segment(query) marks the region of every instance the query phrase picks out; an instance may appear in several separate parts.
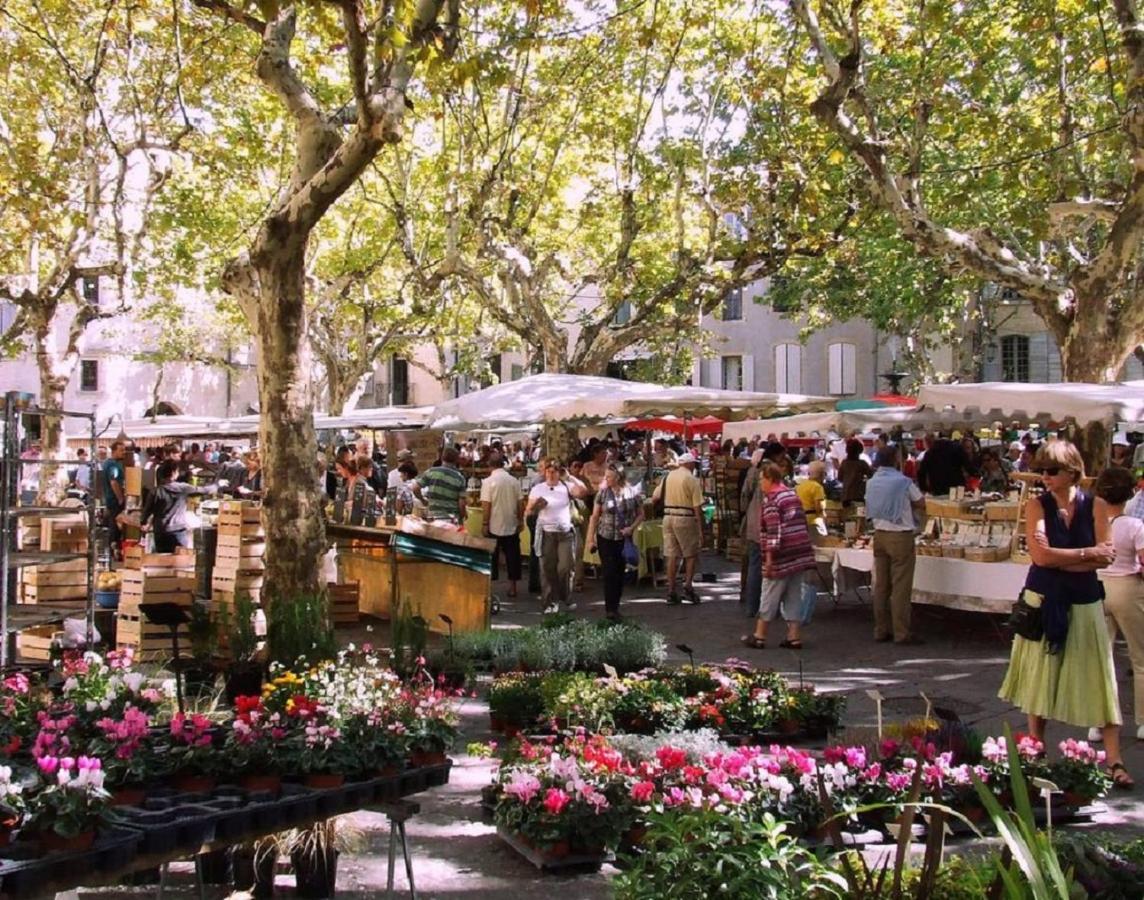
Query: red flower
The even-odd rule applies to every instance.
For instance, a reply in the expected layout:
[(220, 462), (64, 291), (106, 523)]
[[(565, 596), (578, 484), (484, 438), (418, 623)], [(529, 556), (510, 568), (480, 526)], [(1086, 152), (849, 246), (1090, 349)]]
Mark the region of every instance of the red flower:
[(543, 804), (548, 812), (553, 815), (559, 815), (562, 810), (567, 806), (570, 801), (569, 795), (562, 790), (557, 788), (550, 788), (546, 793), (543, 802)]
[(686, 763), (687, 759), (685, 751), (676, 748), (668, 747), (661, 747), (656, 752), (657, 758), (664, 769), (669, 770), (682, 768)]

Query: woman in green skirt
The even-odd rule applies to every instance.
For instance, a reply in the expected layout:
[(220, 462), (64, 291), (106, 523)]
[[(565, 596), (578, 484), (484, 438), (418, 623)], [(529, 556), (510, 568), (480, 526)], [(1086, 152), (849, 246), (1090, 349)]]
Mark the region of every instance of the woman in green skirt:
[(1134, 784), (1122, 761), (1119, 739), (1121, 716), (1102, 602), (1104, 591), (1096, 571), (1110, 564), (1115, 554), (1109, 543), (1098, 543), (1092, 498), (1077, 486), (1083, 475), (1083, 460), (1077, 448), (1067, 441), (1058, 440), (1045, 443), (1036, 453), (1033, 469), (1039, 473), (1046, 492), (1026, 505), (1026, 541), (1032, 561), (1023, 594), (1028, 604), (1041, 607), (1045, 637), (1037, 642), (1014, 636), (1009, 667), (998, 695), (1027, 713), (1029, 735), (1043, 742), (1047, 720), (1051, 719), (1080, 727), (1099, 727), (1102, 732), (1109, 772), (1117, 787), (1128, 789)]

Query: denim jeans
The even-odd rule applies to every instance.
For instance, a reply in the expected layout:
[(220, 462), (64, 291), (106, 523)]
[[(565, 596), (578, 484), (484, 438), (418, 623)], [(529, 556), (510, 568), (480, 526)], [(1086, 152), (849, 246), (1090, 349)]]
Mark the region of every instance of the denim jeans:
[(745, 596), (746, 612), (749, 617), (753, 618), (757, 617), (761, 599), (763, 575), (763, 559), (760, 544), (756, 541), (748, 539), (746, 543), (747, 549), (747, 570)]

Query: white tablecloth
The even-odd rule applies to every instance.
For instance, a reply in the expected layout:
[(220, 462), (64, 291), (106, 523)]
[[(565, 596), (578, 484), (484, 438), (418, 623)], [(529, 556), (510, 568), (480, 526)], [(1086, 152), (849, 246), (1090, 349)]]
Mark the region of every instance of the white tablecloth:
[[(977, 562), (951, 558), (919, 556), (916, 561), (912, 602), (947, 606), (960, 609), (997, 613), (1008, 613), (1024, 584), (1028, 570), (1028, 565), (1006, 562)], [(838, 547), (833, 560), (836, 588), (839, 592), (852, 586), (853, 582), (841, 569), (863, 572), (873, 572), (873, 551)]]

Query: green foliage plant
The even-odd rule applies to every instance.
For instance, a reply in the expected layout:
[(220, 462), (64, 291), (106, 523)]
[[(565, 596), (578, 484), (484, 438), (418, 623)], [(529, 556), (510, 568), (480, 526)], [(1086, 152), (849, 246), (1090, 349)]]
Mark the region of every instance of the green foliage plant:
[(786, 826), (767, 813), (757, 823), (711, 810), (650, 812), (647, 833), (640, 853), (627, 859), (628, 866), (615, 881), (616, 900), (658, 900), (670, 897), (679, 900), (706, 900), (713, 897), (756, 898), (763, 900), (823, 900), (846, 897), (846, 881), (786, 832)]
[(271, 661), (290, 668), (302, 659), (311, 664), (334, 658), (337, 653), (337, 643), (329, 613), (328, 601), (324, 594), (301, 594), (275, 603), (268, 617), (268, 643)]

